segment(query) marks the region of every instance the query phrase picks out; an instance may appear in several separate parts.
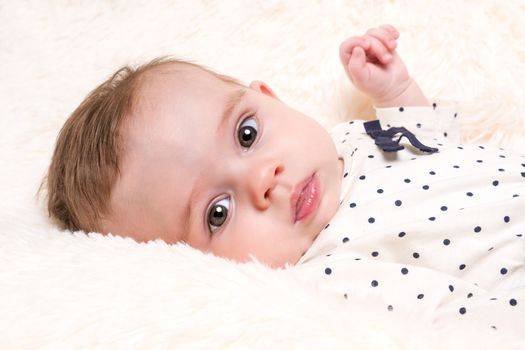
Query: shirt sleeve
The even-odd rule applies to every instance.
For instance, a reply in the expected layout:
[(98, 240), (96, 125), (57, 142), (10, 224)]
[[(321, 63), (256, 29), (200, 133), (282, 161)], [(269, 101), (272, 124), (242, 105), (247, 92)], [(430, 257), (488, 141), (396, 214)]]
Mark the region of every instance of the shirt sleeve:
[(405, 106), (382, 108), (375, 108), (376, 115), (384, 129), (392, 127), (404, 127), (413, 133), (421, 140), (428, 140), (447, 141), (457, 143), (460, 141), (457, 105), (456, 101), (433, 100), (430, 107), (414, 106), (403, 107)]

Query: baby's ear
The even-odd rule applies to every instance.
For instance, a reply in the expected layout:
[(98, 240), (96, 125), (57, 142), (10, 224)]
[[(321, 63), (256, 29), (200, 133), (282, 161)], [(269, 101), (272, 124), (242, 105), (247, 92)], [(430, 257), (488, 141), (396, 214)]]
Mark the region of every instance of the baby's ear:
[(255, 80), (250, 83), (249, 87), (254, 90), (271, 97), (278, 99), (277, 95), (273, 92), (273, 90), (265, 83), (261, 81)]

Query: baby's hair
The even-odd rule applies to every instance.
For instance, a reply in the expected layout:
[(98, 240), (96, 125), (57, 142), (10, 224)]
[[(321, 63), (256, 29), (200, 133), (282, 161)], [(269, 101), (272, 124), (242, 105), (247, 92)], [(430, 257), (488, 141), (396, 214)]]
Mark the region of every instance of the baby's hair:
[(100, 220), (111, 212), (110, 199), (112, 190), (120, 172), (119, 166), (122, 152), (121, 126), (134, 107), (134, 101), (144, 73), (156, 67), (167, 65), (189, 65), (208, 72), (224, 82), (244, 86), (242, 83), (231, 77), (219, 74), (197, 64), (169, 57), (160, 57), (135, 68), (128, 66), (122, 67), (108, 79), (93, 90), (89, 94), (68, 118), (59, 133), (49, 169), (40, 186), (40, 190), (47, 188), (47, 209), (50, 216), (60, 228), (73, 231), (80, 230), (90, 232), (100, 230)]

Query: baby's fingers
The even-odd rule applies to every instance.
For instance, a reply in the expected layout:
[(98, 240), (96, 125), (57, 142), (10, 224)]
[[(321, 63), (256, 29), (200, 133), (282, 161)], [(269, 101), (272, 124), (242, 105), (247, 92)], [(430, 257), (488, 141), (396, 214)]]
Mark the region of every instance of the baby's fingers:
[(399, 37), (399, 33), (395, 27), (391, 25), (387, 24), (386, 25), (382, 25), (381, 27), (387, 29), (390, 33), (394, 39), (398, 39)]
[(366, 66), (367, 61), (365, 51), (361, 47), (357, 46), (353, 50), (349, 61), (347, 66), (349, 75), (350, 75), (353, 82), (358, 86), (362, 84), (367, 82), (369, 78), (369, 72)]
[(360, 36), (358, 37), (352, 37), (347, 39), (341, 43), (340, 48), (340, 59), (345, 67), (348, 63), (350, 58), (355, 47), (360, 46), (366, 50), (370, 48), (370, 43), (364, 39), (365, 38)]
[(385, 25), (378, 28), (374, 28), (370, 29), (366, 32), (366, 35), (374, 37), (380, 41), (386, 48), (390, 50), (394, 50), (397, 45), (396, 40), (400, 35), (396, 32), (394, 28), (388, 25)]
[(367, 52), (368, 56), (372, 56), (376, 58), (380, 63), (387, 64), (392, 57), (388, 49), (380, 40), (373, 36), (366, 34), (365, 38), (370, 44), (370, 48)]

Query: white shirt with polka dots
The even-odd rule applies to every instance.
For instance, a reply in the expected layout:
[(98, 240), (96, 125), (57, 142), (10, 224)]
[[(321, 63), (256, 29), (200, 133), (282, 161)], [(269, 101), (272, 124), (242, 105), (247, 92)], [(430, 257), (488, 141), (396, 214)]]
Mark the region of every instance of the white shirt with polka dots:
[(374, 299), (387, 312), (404, 312), (437, 325), (453, 322), (475, 324), (483, 332), (504, 332), (517, 341), (525, 340), (525, 156), (488, 146), (470, 144), (460, 145), (455, 107), (437, 102), (431, 107), (403, 107), (375, 109), (383, 129), (402, 126), (414, 133), (423, 144), (440, 149), (436, 154), (421, 152), (406, 141), (400, 141), (405, 148), (397, 152), (383, 152), (366, 133), (361, 120), (337, 125), (331, 132), (339, 154), (345, 160), (339, 210), (295, 267), (307, 278), (347, 299), (359, 295)]

